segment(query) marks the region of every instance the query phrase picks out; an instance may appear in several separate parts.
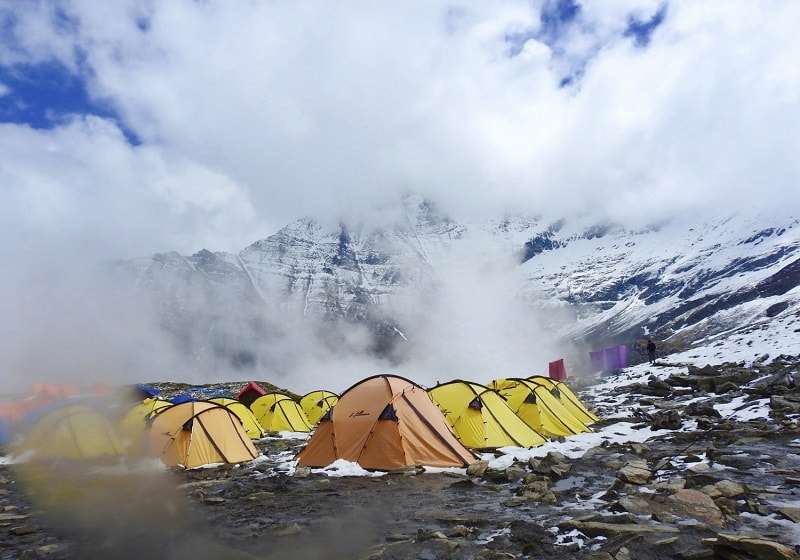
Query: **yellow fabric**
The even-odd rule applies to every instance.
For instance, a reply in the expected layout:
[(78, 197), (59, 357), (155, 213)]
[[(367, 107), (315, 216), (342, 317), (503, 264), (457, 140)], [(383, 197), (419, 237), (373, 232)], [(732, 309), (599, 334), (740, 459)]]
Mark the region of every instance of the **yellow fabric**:
[(166, 400), (155, 398), (146, 398), (141, 402), (133, 406), (123, 418), (120, 424), (122, 434), (127, 437), (134, 438), (142, 434), (146, 427), (147, 421), (166, 408), (173, 406), (171, 402)]
[(342, 394), (333, 410), (332, 419), (322, 421), (306, 445), (296, 457), (300, 466), (324, 467), (339, 459), (356, 462), (366, 469), (387, 470), (416, 465), (443, 467), (463, 467), (476, 460), (475, 456), (458, 441), (444, 416), (433, 403), (425, 390), (407, 379), (387, 374), (370, 377), (361, 381)]
[(301, 407), (305, 413), (308, 421), (311, 426), (317, 425), (321, 419), (338, 401), (338, 395), (330, 391), (322, 390), (317, 390), (308, 393), (300, 399), (300, 403)]
[(512, 378), (495, 380), (489, 385), (505, 398), (511, 409), (515, 411), (520, 418), (542, 435), (552, 437), (572, 435), (591, 431), (586, 425), (577, 418), (544, 386), (528, 380)]
[(279, 393), (268, 393), (259, 397), (251, 403), (250, 408), (258, 422), (265, 430), (275, 432), (287, 431), (298, 432), (310, 432), (312, 428), (299, 404), (293, 400), (287, 395)]
[(258, 421), (251, 410), (246, 405), (235, 399), (223, 397), (215, 397), (208, 400), (212, 402), (219, 404), (235, 414), (242, 424), (245, 431), (251, 439), (260, 439), (266, 435), (266, 431)]
[(527, 380), (546, 386), (555, 397), (577, 418), (585, 424), (589, 425), (598, 421), (600, 419), (585, 406), (566, 383), (543, 376), (529, 376)]
[(182, 465), (186, 468), (192, 468), (208, 464), (223, 463), (236, 463), (252, 460), (258, 456), (258, 452), (235, 414), (218, 404), (205, 401), (197, 401), (178, 404), (163, 411), (153, 419), (149, 432), (151, 455), (160, 458), (168, 466)]
[(124, 447), (111, 421), (93, 406), (86, 404), (65, 404), (44, 413), (25, 435), (21, 444), (23, 449), (33, 451), (37, 457), (41, 458), (78, 460), (121, 457), (124, 451)]
[(466, 447), (476, 449), (488, 449), (508, 446), (533, 447), (545, 443), (546, 439), (520, 418), (508, 405), (500, 394), (482, 385), (459, 380), (455, 380), (435, 387), (428, 390), (430, 397), (444, 414), (457, 437)]

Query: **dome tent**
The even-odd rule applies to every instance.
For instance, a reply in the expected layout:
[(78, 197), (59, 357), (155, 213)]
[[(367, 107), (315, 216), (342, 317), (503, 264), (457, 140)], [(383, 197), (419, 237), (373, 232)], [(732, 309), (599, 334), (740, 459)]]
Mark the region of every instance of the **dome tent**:
[(526, 379), (514, 378), (493, 380), (489, 385), (504, 397), (512, 410), (531, 427), (541, 434), (550, 437), (567, 436), (591, 431), (586, 425), (573, 415), (550, 391), (548, 387)]
[(182, 466), (189, 468), (218, 463), (235, 463), (252, 460), (259, 454), (236, 415), (221, 405), (206, 401), (190, 401), (167, 408), (153, 418), (149, 428), (149, 449), (152, 456), (158, 457), (168, 466)]
[(318, 424), (321, 419), (338, 401), (338, 395), (330, 391), (322, 390), (316, 390), (305, 394), (300, 400), (300, 404), (305, 413), (309, 423), (313, 426)]
[(33, 411), (23, 420), (21, 449), (34, 451), (36, 458), (78, 460), (120, 459), (124, 454), (124, 445), (106, 412), (88, 400), (67, 399)]
[(236, 399), (225, 397), (214, 397), (207, 400), (220, 405), (226, 408), (235, 414), (241, 422), (246, 432), (251, 439), (259, 439), (265, 436), (266, 431), (257, 420), (250, 408)]
[(589, 425), (596, 422), (600, 419), (586, 407), (566, 383), (546, 377), (533, 375), (528, 377), (527, 380), (547, 387), (552, 394), (578, 419), (585, 424)]
[(250, 408), (259, 424), (267, 431), (278, 432), (282, 431), (301, 432), (310, 432), (312, 429), (308, 422), (305, 413), (298, 403), (286, 394), (273, 392), (260, 396), (250, 404)]
[(474, 449), (488, 449), (508, 446), (529, 447), (539, 446), (546, 442), (545, 438), (522, 420), (508, 405), (505, 400), (499, 393), (480, 384), (459, 380), (454, 380), (429, 389), (428, 393), (433, 401), (444, 414), (458, 438), (466, 447)]
[(357, 463), (364, 469), (388, 470), (417, 465), (436, 467), (465, 467), (477, 458), (457, 439), (444, 416), (430, 398), (424, 388), (404, 378), (388, 374), (381, 374), (364, 379), (343, 392), (337, 404), (321, 421), (305, 447), (296, 456), (299, 466), (324, 467), (339, 459)]

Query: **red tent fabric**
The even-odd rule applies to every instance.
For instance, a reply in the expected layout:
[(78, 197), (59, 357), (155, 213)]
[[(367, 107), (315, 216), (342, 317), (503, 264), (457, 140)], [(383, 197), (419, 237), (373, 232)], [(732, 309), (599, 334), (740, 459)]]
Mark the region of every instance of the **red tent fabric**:
[(565, 365), (563, 359), (559, 359), (554, 361), (549, 362), (549, 378), (561, 381), (566, 380), (567, 376)]
[(254, 401), (261, 396), (267, 394), (267, 391), (265, 390), (255, 382), (251, 380), (235, 397), (236, 399), (249, 407), (252, 403)]

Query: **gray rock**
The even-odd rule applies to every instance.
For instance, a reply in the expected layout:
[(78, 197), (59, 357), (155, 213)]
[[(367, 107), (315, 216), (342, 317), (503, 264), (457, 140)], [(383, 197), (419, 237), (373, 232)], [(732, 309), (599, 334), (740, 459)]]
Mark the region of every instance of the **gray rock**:
[(652, 471), (648, 468), (646, 460), (637, 460), (636, 461), (632, 461), (623, 466), (617, 473), (617, 478), (625, 482), (638, 485), (643, 485), (647, 483), (652, 476)]
[(797, 560), (800, 556), (794, 549), (782, 544), (774, 542), (762, 536), (733, 535), (719, 533), (716, 539), (705, 539), (704, 542), (711, 545), (716, 552), (725, 558), (733, 558), (742, 556), (733, 556), (730, 552), (741, 552), (759, 560)]

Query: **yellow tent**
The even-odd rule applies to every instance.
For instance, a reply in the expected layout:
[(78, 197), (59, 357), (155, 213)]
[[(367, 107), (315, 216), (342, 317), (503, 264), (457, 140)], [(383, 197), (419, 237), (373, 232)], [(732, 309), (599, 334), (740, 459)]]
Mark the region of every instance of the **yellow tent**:
[(147, 422), (161, 411), (174, 405), (169, 401), (155, 397), (147, 398), (132, 407), (123, 418), (121, 422), (121, 431), (126, 437), (134, 438), (142, 434), (146, 428)]
[(318, 424), (320, 420), (338, 401), (338, 395), (330, 391), (322, 390), (316, 390), (305, 394), (300, 400), (301, 407), (305, 413), (310, 425), (314, 426)]
[(428, 390), (430, 397), (444, 414), (458, 438), (466, 447), (474, 449), (488, 449), (508, 446), (533, 447), (545, 443), (546, 439), (527, 424), (510, 408), (503, 397), (497, 392), (479, 384), (460, 380), (456, 380), (436, 386)]
[(251, 403), (250, 408), (257, 420), (265, 430), (275, 432), (285, 431), (300, 432), (310, 432), (312, 429), (300, 405), (287, 395), (274, 392), (260, 396)]
[(541, 434), (550, 437), (564, 436), (592, 431), (578, 419), (544, 386), (526, 379), (509, 378), (492, 381), (489, 386), (499, 392), (521, 419)]
[(245, 431), (251, 439), (260, 439), (266, 435), (266, 431), (258, 421), (251, 410), (243, 403), (235, 399), (224, 397), (214, 397), (207, 400), (219, 404), (234, 413), (241, 422)]
[(404, 378), (386, 374), (366, 378), (351, 387), (341, 395), (329, 418), (324, 417), (304, 448), (296, 456), (299, 466), (324, 467), (339, 459), (355, 462), (365, 469), (387, 470), (416, 465), (436, 467), (464, 467), (476, 460), (475, 456), (459, 442), (441, 411), (435, 406), (424, 388)]
[(553, 395), (577, 418), (587, 425), (597, 422), (600, 419), (585, 406), (566, 383), (543, 376), (529, 376), (527, 379), (548, 388)]
[(219, 404), (205, 401), (189, 401), (172, 406), (159, 413), (151, 422), (149, 432), (149, 446), (150, 454), (159, 458), (168, 466), (182, 466), (189, 468), (218, 463), (236, 463), (252, 460), (258, 456), (258, 452), (235, 414)]
[(89, 459), (94, 460), (105, 458), (121, 458), (124, 452), (124, 447), (111, 421), (98, 408), (86, 403), (71, 403), (67, 401), (46, 409), (31, 411), (32, 418), (26, 419), (33, 422), (30, 428), (25, 434), (21, 444), (21, 449), (33, 451), (36, 458), (82, 460)]

